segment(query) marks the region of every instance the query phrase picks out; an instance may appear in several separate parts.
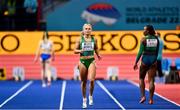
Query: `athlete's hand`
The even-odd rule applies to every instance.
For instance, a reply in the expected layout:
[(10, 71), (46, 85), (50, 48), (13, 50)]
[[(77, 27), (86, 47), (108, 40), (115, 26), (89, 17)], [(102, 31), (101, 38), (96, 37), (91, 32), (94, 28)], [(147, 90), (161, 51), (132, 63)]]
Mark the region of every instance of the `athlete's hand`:
[(84, 51), (83, 48), (82, 50), (80, 50), (81, 55)]
[(99, 55), (97, 56), (99, 61), (100, 60), (103, 58)]
[(136, 63), (133, 68), (135, 70), (139, 69), (138, 68), (138, 65)]

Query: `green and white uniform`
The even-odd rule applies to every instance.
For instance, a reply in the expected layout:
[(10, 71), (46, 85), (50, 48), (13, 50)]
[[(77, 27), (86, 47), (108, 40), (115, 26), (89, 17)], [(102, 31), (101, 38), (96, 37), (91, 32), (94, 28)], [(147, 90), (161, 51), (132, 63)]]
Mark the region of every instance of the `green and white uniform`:
[(156, 36), (148, 35), (144, 37), (141, 42), (139, 51), (136, 58), (136, 63), (138, 62), (142, 54), (142, 61), (145, 65), (149, 66), (153, 64), (157, 59), (158, 50), (159, 46), (159, 42), (157, 37)]
[(94, 37), (91, 37), (91, 41), (85, 41), (84, 37), (82, 35), (80, 45), (80, 49), (84, 50), (82, 51), (84, 52), (80, 54), (80, 62), (84, 64), (87, 69), (88, 69), (90, 64), (95, 60), (94, 57), (94, 48), (95, 46)]
[(140, 79), (144, 79), (148, 70), (151, 70), (151, 73), (149, 74), (153, 74), (155, 75), (156, 70), (157, 66), (157, 62), (156, 64), (157, 58), (159, 45), (159, 41), (157, 37), (156, 36), (148, 35), (144, 37), (141, 42), (139, 51), (136, 58), (136, 63), (138, 62), (142, 54), (142, 62), (140, 67), (139, 76)]

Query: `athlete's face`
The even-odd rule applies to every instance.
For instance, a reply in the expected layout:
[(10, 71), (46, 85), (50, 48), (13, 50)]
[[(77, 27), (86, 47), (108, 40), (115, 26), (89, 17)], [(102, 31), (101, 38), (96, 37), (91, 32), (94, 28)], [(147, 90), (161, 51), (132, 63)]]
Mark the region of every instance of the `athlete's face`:
[(144, 36), (148, 35), (148, 30), (146, 26), (144, 28), (144, 33), (143, 31), (144, 35)]
[(44, 35), (43, 39), (45, 42), (48, 41), (48, 37), (47, 33), (44, 33)]
[(92, 29), (91, 25), (84, 25), (83, 30), (83, 34), (86, 35), (91, 35)]

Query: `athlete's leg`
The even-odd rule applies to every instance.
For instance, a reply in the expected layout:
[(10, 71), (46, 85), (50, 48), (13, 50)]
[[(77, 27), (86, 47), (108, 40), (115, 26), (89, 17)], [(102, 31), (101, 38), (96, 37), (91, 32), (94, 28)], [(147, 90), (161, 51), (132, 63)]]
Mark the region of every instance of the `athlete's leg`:
[(161, 77), (163, 76), (162, 69), (161, 60), (157, 60), (157, 65), (158, 69), (157, 67), (158, 72), (158, 76)]
[(96, 73), (96, 69), (95, 62), (94, 60), (90, 65), (88, 71), (90, 82), (90, 87), (89, 100), (89, 105), (93, 105), (93, 97), (94, 85)]
[(51, 69), (50, 63), (51, 63), (49, 58), (46, 62), (46, 70), (45, 68), (46, 72), (46, 75), (48, 83), (47, 83), (49, 87), (51, 84), (51, 73), (50, 69)]
[(83, 103), (82, 107), (85, 108), (87, 107), (87, 102), (86, 93), (86, 89), (87, 77), (88, 73), (87, 75), (87, 69), (84, 64), (80, 63), (79, 65), (79, 69), (81, 81), (81, 87), (83, 99)]
[(41, 61), (41, 69), (42, 67), (41, 74), (42, 86), (43, 87), (47, 86), (45, 84), (45, 70), (46, 66), (45, 61)]
[(144, 80), (146, 75), (146, 73), (148, 69), (148, 68), (145, 64), (141, 63), (140, 69), (139, 73), (140, 71), (139, 75), (140, 73), (139, 79), (139, 83), (141, 95), (141, 99), (140, 99), (139, 103), (143, 103), (146, 99), (145, 94), (145, 84)]
[(148, 73), (149, 89), (150, 94), (149, 97), (149, 104), (153, 104), (153, 97), (155, 89), (154, 80), (155, 74), (156, 76), (157, 63), (156, 63), (152, 65)]
[(79, 69), (81, 81), (81, 84), (82, 94), (85, 99), (86, 96), (86, 90), (87, 76), (87, 68), (83, 65), (85, 64), (80, 63), (79, 65)]
[(141, 99), (140, 99), (139, 103), (143, 103), (146, 99), (145, 94), (145, 84), (144, 79), (140, 79), (139, 83), (141, 95)]
[(94, 85), (95, 78), (96, 74), (96, 68), (94, 60), (90, 65), (88, 71), (90, 82), (90, 95), (92, 96), (93, 95)]

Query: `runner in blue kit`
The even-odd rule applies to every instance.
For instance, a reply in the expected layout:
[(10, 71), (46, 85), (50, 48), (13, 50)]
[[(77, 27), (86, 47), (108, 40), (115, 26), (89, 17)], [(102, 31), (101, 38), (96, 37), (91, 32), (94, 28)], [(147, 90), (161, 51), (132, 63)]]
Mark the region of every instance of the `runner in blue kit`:
[[(54, 56), (53, 43), (50, 39), (49, 41), (49, 37), (47, 32), (44, 32), (43, 38), (39, 43), (39, 44), (36, 54), (34, 61), (35, 61), (36, 63), (40, 56), (40, 60), (42, 68), (41, 76), (42, 82), (42, 87), (46, 87), (46, 85), (50, 86), (51, 84), (51, 74), (50, 67), (51, 69), (50, 63), (51, 65), (51, 60), (54, 60)], [(46, 82), (46, 77), (47, 79), (47, 85)]]

